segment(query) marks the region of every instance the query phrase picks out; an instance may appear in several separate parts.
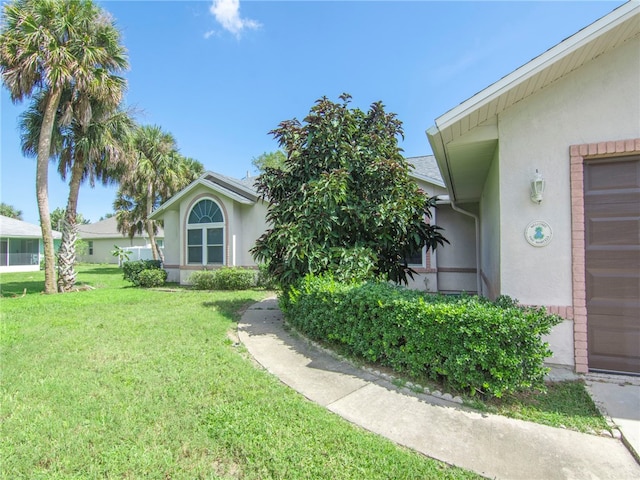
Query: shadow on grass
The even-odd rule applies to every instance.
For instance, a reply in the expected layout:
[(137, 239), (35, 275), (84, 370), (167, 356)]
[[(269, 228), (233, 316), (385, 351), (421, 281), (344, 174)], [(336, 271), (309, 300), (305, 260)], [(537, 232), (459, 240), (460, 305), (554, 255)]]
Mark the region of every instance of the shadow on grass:
[(240, 297), (231, 300), (225, 299), (216, 300), (203, 302), (202, 305), (206, 308), (214, 309), (228, 319), (234, 322), (238, 322), (246, 309), (258, 301), (250, 296)]
[(0, 297), (7, 298), (12, 298), (26, 296), (26, 295), (41, 294), (44, 290), (44, 279), (32, 279), (34, 280), (14, 281), (5, 282), (5, 281), (0, 282)]

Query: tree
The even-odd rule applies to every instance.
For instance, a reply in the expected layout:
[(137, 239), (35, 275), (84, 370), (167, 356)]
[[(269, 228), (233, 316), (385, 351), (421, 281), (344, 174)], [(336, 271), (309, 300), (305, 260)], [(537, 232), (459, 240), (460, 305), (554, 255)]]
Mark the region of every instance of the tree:
[(1, 201), (0, 206), (0, 215), (19, 220), (22, 220), (22, 211), (17, 209), (11, 205)]
[(147, 232), (155, 261), (160, 259), (160, 253), (155, 241), (157, 230), (157, 223), (148, 218), (153, 210), (202, 174), (204, 167), (200, 162), (183, 156), (178, 153), (174, 137), (157, 126), (140, 126), (135, 130), (131, 144), (132, 169), (120, 180), (120, 187), (114, 205), (119, 230), (132, 237), (137, 233)]
[[(52, 228), (55, 230), (60, 231), (65, 220), (66, 214), (66, 210), (60, 207), (58, 207), (51, 212), (50, 216), (52, 224)], [(76, 213), (76, 224), (88, 224), (91, 222), (87, 219), (85, 219), (81, 213)]]
[(252, 159), (252, 165), (260, 172), (264, 172), (267, 168), (282, 169), (285, 167), (286, 155), (280, 150), (276, 150), (278, 151), (268, 153), (266, 152)]
[(55, 257), (48, 201), (48, 162), (52, 149), (52, 132), (63, 93), (67, 88), (73, 101), (64, 105), (63, 125), (74, 118), (87, 125), (91, 118), (90, 98), (107, 104), (118, 105), (123, 96), (124, 79), (113, 74), (125, 69), (128, 65), (124, 49), (120, 43), (120, 35), (109, 16), (89, 0), (15, 0), (4, 5), (4, 17), (0, 32), (0, 69), (4, 85), (8, 88), (13, 102), (19, 102), (39, 92), (43, 95), (43, 117), (38, 141), (36, 171), (36, 187), (45, 259), (45, 293), (55, 293)]
[[(70, 173), (68, 198), (66, 210), (58, 209), (51, 213), (61, 214), (51, 219), (53, 228), (62, 232), (62, 240), (58, 252), (58, 291), (65, 292), (72, 290), (75, 285), (76, 275), (75, 269), (77, 237), (77, 224), (84, 223), (82, 217), (77, 215), (77, 207), (81, 183), (89, 181), (91, 187), (95, 187), (95, 181), (100, 180), (104, 185), (116, 182), (127, 168), (126, 146), (134, 123), (128, 111), (90, 99), (91, 119), (86, 125), (73, 116), (68, 124), (61, 123), (65, 113), (59, 107), (52, 133), (51, 158), (58, 158), (58, 170), (63, 180), (66, 180)], [(21, 115), (20, 124), (22, 135), (22, 149), (25, 155), (35, 155), (39, 139), (40, 129), (43, 120), (44, 96), (38, 93), (29, 109)], [(69, 98), (70, 92), (66, 90), (62, 94), (61, 106), (74, 101)]]
[(400, 152), (397, 137), (402, 135), (401, 123), (394, 114), (387, 114), (380, 102), (374, 103), (366, 113), (359, 109), (349, 109), (350, 95), (342, 94), (340, 104), (331, 102), (325, 97), (317, 101), (302, 124), (295, 119), (282, 122), (272, 133), (286, 153), (285, 170), (267, 168), (258, 178), (256, 185), (262, 197), (270, 202), (267, 217), (272, 226), (257, 241), (251, 252), (258, 261), (267, 262), (269, 271), (285, 288), (308, 273), (332, 272), (342, 276), (375, 276), (406, 283), (407, 277), (412, 275), (406, 260), (414, 252), (426, 246), (431, 249), (446, 242), (437, 226), (428, 224), (425, 220), (431, 217), (431, 208), (435, 207), (435, 199), (428, 197), (409, 176), (409, 165)]

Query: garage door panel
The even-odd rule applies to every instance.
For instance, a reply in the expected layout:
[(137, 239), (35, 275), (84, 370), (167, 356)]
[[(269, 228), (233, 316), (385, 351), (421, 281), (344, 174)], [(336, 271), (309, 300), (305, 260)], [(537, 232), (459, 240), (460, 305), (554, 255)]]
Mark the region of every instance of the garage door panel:
[(599, 210), (603, 211), (606, 210), (606, 206), (612, 204), (621, 205), (624, 209), (624, 204), (628, 204), (630, 208), (640, 200), (640, 188), (629, 189), (619, 192), (614, 192), (610, 190), (585, 195), (584, 201), (586, 205), (593, 205), (597, 212)]
[(622, 372), (640, 373), (640, 156), (613, 159), (603, 159), (585, 162), (585, 254), (589, 368)]
[(637, 298), (640, 292), (640, 279), (636, 270), (632, 269), (627, 270), (617, 269), (588, 269), (587, 274), (588, 294), (588, 298)]
[(588, 252), (589, 258), (589, 270), (594, 272), (601, 269), (609, 269), (637, 271), (640, 270), (640, 248), (636, 246), (623, 246), (616, 249), (606, 248), (609, 246), (598, 246), (589, 248)]
[(611, 321), (607, 316), (595, 315), (590, 314), (590, 327), (588, 339), (590, 362), (596, 361), (599, 369), (634, 372), (640, 371), (640, 329), (635, 328), (638, 321), (631, 317), (618, 318), (616, 323), (619, 327), (611, 327)]
[(588, 308), (590, 315), (594, 315), (596, 317), (601, 317), (605, 318), (609, 315), (611, 315), (612, 308), (616, 308), (618, 316), (617, 322), (621, 323), (623, 328), (632, 329), (637, 328), (637, 320), (634, 315), (638, 307), (638, 303), (632, 300), (596, 299), (589, 303)]
[(640, 216), (628, 216), (626, 217), (618, 216), (616, 217), (606, 217), (592, 218), (587, 222), (585, 232), (590, 246), (605, 245), (637, 245), (640, 238)]
[(593, 161), (589, 163), (590, 175), (585, 178), (585, 192), (592, 195), (604, 191), (618, 191), (628, 189), (632, 189), (640, 187), (640, 163), (633, 157), (627, 157), (628, 160), (621, 159), (614, 162), (609, 160), (597, 161)]

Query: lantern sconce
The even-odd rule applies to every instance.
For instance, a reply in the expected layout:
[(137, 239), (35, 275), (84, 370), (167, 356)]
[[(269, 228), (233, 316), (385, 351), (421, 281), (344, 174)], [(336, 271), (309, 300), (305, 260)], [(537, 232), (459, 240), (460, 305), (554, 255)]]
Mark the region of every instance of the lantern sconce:
[(537, 204), (541, 204), (543, 199), (543, 195), (545, 188), (545, 181), (542, 175), (536, 170), (535, 175), (531, 181), (531, 201)]

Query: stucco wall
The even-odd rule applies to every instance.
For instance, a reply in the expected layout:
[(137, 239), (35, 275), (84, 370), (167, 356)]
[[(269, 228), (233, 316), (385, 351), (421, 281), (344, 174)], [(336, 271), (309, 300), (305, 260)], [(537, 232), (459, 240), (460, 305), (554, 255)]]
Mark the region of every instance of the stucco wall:
[(500, 264), (500, 248), (501, 220), (500, 185), (498, 151), (496, 151), (496, 155), (488, 172), (480, 202), (480, 220), (481, 266), (481, 282), (482, 290), (481, 294), (493, 300), (500, 292), (501, 277)]
[(79, 261), (89, 263), (98, 263), (117, 264), (118, 262), (118, 258), (113, 256), (111, 252), (114, 250), (115, 246), (121, 247), (144, 246), (147, 244), (146, 239), (142, 238), (135, 238), (132, 240), (127, 237), (115, 237), (117, 238), (95, 239), (88, 239), (84, 240), (88, 245), (89, 240), (93, 242), (93, 254), (89, 255), (88, 250), (86, 255), (79, 256)]
[(440, 205), (437, 210), (437, 225), (444, 229), (443, 234), (450, 243), (436, 248), (437, 276), (438, 290), (442, 292), (476, 292), (477, 288), (475, 234), (475, 222), (473, 218), (455, 211), (448, 205)]
[[(636, 39), (582, 67), (538, 93), (520, 102), (501, 115), (498, 121), (500, 149), (500, 194), (502, 239), (500, 245), (501, 267), (501, 291), (528, 304), (557, 305), (572, 305), (570, 162), (569, 145), (593, 142), (621, 140), (640, 136), (640, 90), (638, 86), (640, 75), (640, 39)], [(545, 220), (553, 230), (552, 242), (546, 247), (534, 247), (528, 244), (524, 236), (525, 227), (533, 220)], [(542, 204), (536, 205), (529, 198), (529, 182), (537, 168), (544, 176), (547, 184)]]
[(180, 224), (179, 211), (175, 210), (169, 210), (164, 213), (163, 219), (164, 223), (163, 228), (165, 233), (163, 253), (164, 255), (164, 267), (167, 272), (167, 282), (180, 282), (179, 268), (180, 260)]

